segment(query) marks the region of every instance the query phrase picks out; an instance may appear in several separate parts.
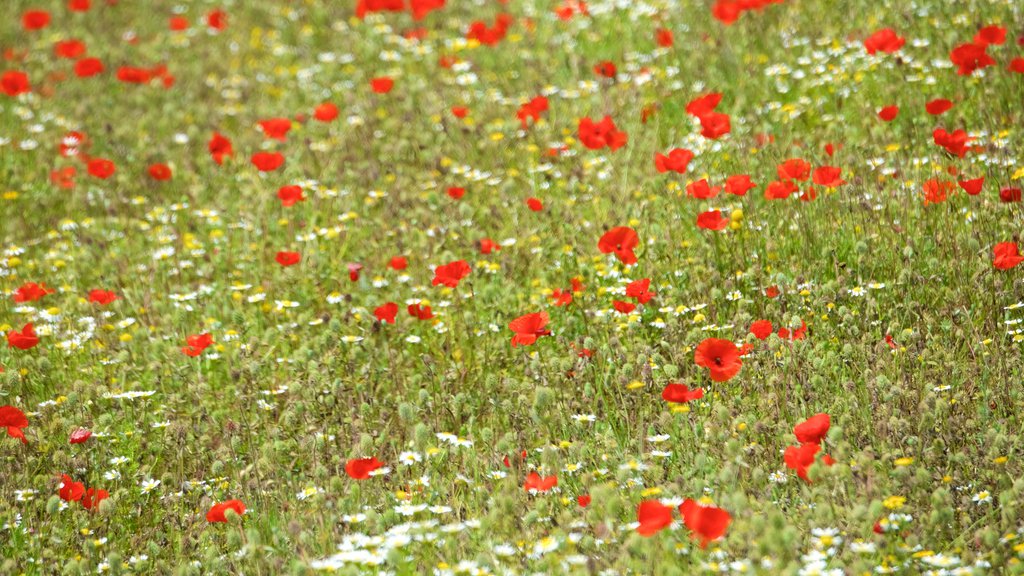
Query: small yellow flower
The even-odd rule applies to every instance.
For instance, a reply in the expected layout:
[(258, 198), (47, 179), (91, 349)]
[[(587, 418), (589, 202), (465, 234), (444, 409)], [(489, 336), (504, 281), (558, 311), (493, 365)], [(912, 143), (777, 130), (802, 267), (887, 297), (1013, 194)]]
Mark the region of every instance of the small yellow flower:
[(902, 496), (897, 496), (893, 495), (895, 496), (890, 496), (883, 501), (883, 505), (887, 508), (891, 510), (897, 510), (903, 507), (906, 501), (906, 498)]
[(914, 462), (914, 458), (910, 457), (904, 457), (898, 459), (894, 461), (894, 466), (899, 467), (905, 467), (910, 465)]

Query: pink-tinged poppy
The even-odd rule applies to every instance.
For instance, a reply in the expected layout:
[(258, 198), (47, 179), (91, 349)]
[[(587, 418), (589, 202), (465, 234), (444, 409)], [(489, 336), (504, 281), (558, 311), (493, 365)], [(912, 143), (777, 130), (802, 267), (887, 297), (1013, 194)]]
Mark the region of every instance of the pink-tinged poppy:
[(694, 359), (696, 365), (709, 369), (711, 379), (716, 382), (724, 382), (729, 380), (740, 371), (742, 364), (739, 348), (731, 340), (708, 338), (701, 342), (695, 350)]
[(275, 261), (283, 267), (289, 267), (298, 264), (301, 260), (301, 255), (299, 252), (283, 251), (278, 251), (275, 257)]
[(970, 195), (979, 195), (982, 189), (985, 180), (984, 176), (976, 179), (966, 180), (957, 182), (958, 186)]
[(18, 71), (6, 71), (0, 78), (0, 88), (7, 96), (17, 96), (31, 91), (31, 89), (28, 77), (24, 72)]
[(394, 80), (389, 77), (378, 77), (370, 80), (371, 89), (374, 93), (381, 94), (385, 94), (390, 92), (394, 85)]
[(399, 308), (397, 304), (393, 302), (388, 302), (374, 309), (374, 315), (380, 323), (386, 323), (395, 324), (396, 318)]
[(732, 519), (731, 515), (723, 509), (713, 506), (704, 506), (691, 499), (686, 499), (679, 507), (685, 525), (691, 532), (693, 537), (700, 540), (700, 548), (706, 548), (709, 543), (723, 537)]
[(115, 292), (101, 289), (94, 289), (89, 292), (88, 301), (91, 303), (99, 304), (101, 306), (105, 306), (110, 304), (119, 299), (119, 297)]
[(765, 340), (773, 333), (774, 329), (771, 321), (767, 320), (759, 320), (752, 323), (749, 330), (754, 336), (760, 340)]
[(208, 144), (208, 149), (213, 159), (218, 165), (222, 165), (225, 158), (233, 155), (233, 149), (231, 141), (226, 137), (218, 133), (214, 133)]
[(637, 263), (637, 257), (632, 250), (639, 245), (639, 239), (637, 233), (632, 228), (626, 227), (616, 227), (603, 234), (597, 246), (603, 254), (613, 253), (624, 265), (631, 265)]
[(100, 503), (109, 497), (109, 492), (103, 489), (89, 488), (84, 495), (81, 500), (83, 507), (88, 510), (93, 510), (98, 509)]
[(347, 461), (345, 467), (346, 474), (350, 477), (356, 480), (364, 480), (369, 478), (373, 472), (384, 467), (384, 463), (374, 458), (352, 459)]
[(724, 230), (729, 224), (730, 220), (723, 217), (721, 211), (717, 210), (711, 210), (713, 211), (704, 212), (698, 215), (697, 218), (696, 223), (699, 228), (716, 231)]
[(227, 513), (229, 509), (239, 516), (243, 515), (246, 510), (245, 504), (238, 500), (229, 500), (224, 502), (214, 504), (206, 514), (206, 520), (211, 523), (227, 523)]
[(1012, 269), (1024, 261), (1024, 256), (1020, 255), (1017, 244), (1013, 242), (1003, 242), (996, 244), (993, 248), (993, 264), (996, 269), (1003, 270)]
[(905, 43), (905, 38), (898, 36), (895, 31), (890, 28), (885, 28), (875, 32), (865, 40), (863, 44), (868, 54), (874, 55), (878, 52), (893, 53), (901, 49)]
[(276, 170), (284, 164), (285, 160), (284, 155), (278, 152), (257, 152), (251, 156), (251, 163), (261, 172), (268, 172)]
[(678, 383), (669, 383), (663, 388), (662, 395), (662, 399), (671, 403), (687, 403), (698, 399), (703, 398), (704, 392), (702, 388), (698, 387), (691, 389), (684, 384)]
[(451, 288), (456, 288), (462, 279), (471, 274), (471, 268), (465, 260), (458, 260), (447, 264), (436, 267), (434, 271), (434, 277), (432, 281), (433, 286), (442, 285)]
[(793, 431), (797, 439), (801, 443), (807, 443), (820, 444), (827, 434), (831, 423), (830, 416), (826, 413), (819, 413), (796, 425)]
[(824, 455), (820, 459), (816, 456), (821, 450), (821, 445), (814, 443), (805, 443), (798, 446), (793, 446), (787, 447), (784, 453), (784, 461), (787, 467), (795, 471), (799, 478), (809, 483), (811, 482), (807, 474), (808, 470), (814, 464), (819, 461), (826, 466), (830, 466), (835, 462), (830, 456)]
[(886, 122), (890, 122), (894, 120), (898, 115), (900, 110), (898, 106), (894, 105), (890, 105), (884, 107), (879, 110), (877, 114), (879, 118)]
[(939, 98), (927, 102), (925, 106), (926, 112), (931, 115), (941, 115), (954, 107), (953, 102), (947, 99)]
[(84, 443), (92, 436), (92, 432), (90, 430), (83, 428), (78, 428), (71, 433), (69, 439), (69, 444), (80, 444)]
[(25, 303), (37, 301), (48, 295), (56, 292), (54, 289), (47, 287), (45, 283), (28, 282), (19, 287), (12, 296), (15, 303)]
[(513, 320), (509, 323), (508, 327), (514, 334), (511, 340), (511, 347), (533, 345), (539, 337), (551, 335), (551, 330), (544, 329), (549, 321), (548, 312), (538, 312), (524, 315)]
[(20, 331), (13, 330), (7, 333), (8, 347), (15, 348), (22, 350), (27, 350), (37, 346), (40, 340), (36, 334), (32, 323), (26, 323)]
[(657, 500), (646, 500), (639, 504), (637, 510), (637, 520), (639, 524), (636, 530), (641, 535), (645, 537), (650, 537), (667, 527), (672, 523), (672, 508), (663, 504)]
[(29, 422), (27, 417), (22, 411), (15, 407), (10, 405), (0, 406), (0, 428), (5, 430), (9, 437), (19, 439), (23, 444), (27, 444), (23, 429), (29, 426)]
[(535, 491), (540, 493), (547, 492), (558, 485), (558, 480), (556, 475), (542, 477), (536, 472), (532, 472), (525, 477), (524, 488), (527, 491)]
[(61, 480), (58, 490), (58, 495), (63, 501), (70, 502), (76, 502), (81, 500), (85, 494), (85, 488), (84, 483), (78, 482), (74, 482), (68, 474), (63, 474)]

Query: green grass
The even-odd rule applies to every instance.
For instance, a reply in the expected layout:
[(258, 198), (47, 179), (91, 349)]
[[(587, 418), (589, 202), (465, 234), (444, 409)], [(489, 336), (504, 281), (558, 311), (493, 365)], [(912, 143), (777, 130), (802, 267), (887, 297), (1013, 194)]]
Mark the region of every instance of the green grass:
[[(34, 322), (42, 342), (33, 349), (0, 348), (0, 401), (28, 413), (27, 445), (0, 434), (0, 574), (306, 574), (334, 564), (338, 572), (683, 574), (718, 571), (778, 574), (924, 572), (944, 565), (977, 574), (1024, 573), (1021, 346), (1022, 269), (995, 270), (991, 247), (1020, 235), (1022, 204), (1000, 202), (999, 189), (1021, 186), (1024, 76), (1007, 71), (1024, 19), (1015, 2), (791, 1), (746, 14), (730, 27), (713, 20), (708, 1), (589, 2), (591, 15), (558, 20), (549, 1), (454, 2), (415, 24), (408, 14), (373, 15), (359, 22), (350, 2), (121, 2), (75, 15), (55, 0), (12, 0), (0, 45), (26, 54), (0, 68), (27, 72), (34, 92), (0, 99), (0, 286), (7, 295), (27, 282), (44, 282), (58, 291), (26, 305), (0, 299), (3, 332)], [(683, 524), (646, 539), (632, 530), (639, 502), (706, 498), (734, 518), (724, 538), (702, 550)], [(779, 164), (791, 157), (841, 168), (846, 184), (807, 202), (763, 198)], [(824, 448), (836, 464), (814, 467), (805, 483), (782, 460), (796, 424), (823, 411), (833, 420)], [(1007, 43), (988, 48), (998, 64), (970, 77), (957, 76), (948, 53), (988, 23), (1008, 28)], [(737, 377), (717, 384), (694, 361), (694, 348), (709, 336), (753, 344)], [(720, 91), (733, 131), (709, 141), (683, 109), (694, 97)], [(624, 149), (591, 151), (577, 141), (577, 120), (607, 115), (630, 137)], [(924, 206), (922, 184), (931, 177), (954, 181), (952, 166), (965, 178), (986, 177), (983, 193)], [(87, 154), (116, 162), (114, 177), (93, 179), (79, 159), (59, 157), (58, 145), (70, 129), (88, 134)], [(263, 139), (256, 121), (305, 114), (327, 100), (339, 106), (335, 122), (295, 121), (285, 143)], [(77, 37), (108, 69), (95, 78), (77, 79), (51, 45)], [(685, 185), (706, 176), (716, 186), (731, 174), (749, 174), (758, 186), (743, 197), (688, 198)], [(596, 247), (604, 231), (629, 225), (639, 233), (638, 264), (628, 268)], [(544, 309), (553, 333), (531, 346), (511, 348), (510, 320)], [(497, 46), (475, 46), (462, 39), (472, 20), (491, 23), (503, 9), (516, 20)], [(94, 512), (57, 497), (62, 474), (111, 494)], [(174, 86), (122, 84), (113, 77), (119, 65), (158, 66), (175, 76)], [(981, 148), (956, 159), (932, 142), (932, 130), (968, 129)], [(650, 277), (655, 298), (626, 316), (612, 309), (628, 281)], [(867, 55), (861, 41), (886, 26), (908, 39), (900, 54)], [(809, 330), (804, 340), (754, 339), (747, 328), (758, 319)], [(432, 286), (432, 266), (466, 259), (474, 270), (454, 289)], [(697, 154), (685, 175), (656, 172), (652, 157), (680, 146)], [(705, 398), (675, 409), (660, 398), (669, 381), (705, 388)], [(365, 456), (386, 462), (389, 473), (355, 481), (344, 472), (347, 460)], [(542, 92), (550, 101), (541, 121), (521, 132), (516, 110)], [(232, 499), (244, 501), (247, 513), (224, 524), (205, 521), (212, 504)], [(259, 148), (285, 153), (284, 168), (260, 175), (248, 160)], [(720, 233), (696, 228), (696, 216), (721, 207), (735, 224)], [(235, 155), (218, 167), (206, 148), (214, 131), (231, 138)], [(522, 485), (531, 470), (559, 477), (556, 491), (530, 495)], [(45, 30), (24, 32), (20, 16), (28, 8), (48, 8), (53, 20)], [(215, 343), (195, 359), (182, 353), (187, 336), (210, 332)], [(287, 184), (302, 184), (306, 201), (284, 209), (275, 192)], [(548, 295), (579, 277), (586, 289), (558, 308)], [(202, 17), (217, 6), (229, 13), (225, 31), (209, 34)], [(397, 324), (378, 324), (372, 312), (387, 301), (399, 304)], [(113, 289), (121, 298), (104, 308), (85, 300), (93, 288)], [(941, 117), (926, 115), (923, 103), (943, 96), (957, 105)], [(78, 167), (73, 189), (52, 185), (51, 170)], [(430, 304), (435, 319), (419, 322), (405, 311), (417, 299)], [(172, 167), (171, 181), (153, 182), (145, 168), (159, 161)], [(186, 8), (189, 32), (167, 29), (174, 7)], [(369, 79), (386, 75), (396, 79), (390, 94), (372, 94)], [(284, 269), (273, 258), (281, 250), (301, 252), (301, 263)], [(595, 63), (614, 61), (618, 82), (595, 77)], [(895, 122), (881, 122), (875, 112), (889, 103), (902, 108)], [(876, 535), (875, 523), (900, 513), (899, 528)], [(655, 47), (658, 27), (674, 31), (673, 48)], [(422, 26), (430, 31), (420, 43), (400, 40), (401, 33)], [(84, 445), (67, 443), (79, 426), (95, 432)], [(476, 243), (486, 237), (504, 246), (485, 256)], [(396, 254), (409, 258), (406, 271), (387, 268)], [(349, 280), (348, 263), (365, 265), (358, 282)], [(444, 432), (472, 442), (464, 447), (437, 437)], [(437, 65), (443, 55), (463, 60), (453, 69)], [(467, 189), (461, 201), (445, 194), (450, 185)], [(449, 112), (457, 104), (471, 109), (462, 121)], [(543, 200), (541, 213), (526, 208), (530, 196)], [(555, 159), (544, 152), (561, 144), (569, 152)]]

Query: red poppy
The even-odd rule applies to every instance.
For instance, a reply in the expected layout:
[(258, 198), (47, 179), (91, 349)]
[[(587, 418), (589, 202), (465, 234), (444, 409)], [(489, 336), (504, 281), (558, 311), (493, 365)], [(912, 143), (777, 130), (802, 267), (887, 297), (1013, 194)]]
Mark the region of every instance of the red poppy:
[(955, 186), (952, 182), (935, 179), (929, 179), (923, 183), (924, 201), (924, 205), (936, 204), (945, 201), (950, 193), (954, 192)]
[(698, 117), (702, 128), (702, 136), (709, 139), (717, 139), (731, 131), (731, 123), (730, 118), (727, 114), (716, 112), (712, 112)]
[(360, 273), (364, 266), (359, 263), (348, 263), (347, 267), (349, 274), (350, 281), (355, 282), (359, 281)]
[(538, 312), (524, 315), (513, 320), (508, 324), (508, 328), (514, 333), (511, 342), (512, 347), (532, 345), (536, 342), (539, 337), (551, 335), (551, 331), (544, 328), (550, 320), (547, 312)]
[(478, 244), (481, 254), (489, 255), (500, 250), (501, 246), (489, 238), (484, 238), (480, 240), (479, 239)]
[(655, 162), (656, 170), (660, 173), (670, 171), (682, 174), (686, 173), (689, 162), (694, 158), (694, 154), (690, 150), (677, 148), (670, 151), (667, 156), (659, 153), (655, 154)]
[(658, 46), (664, 48), (671, 48), (674, 43), (674, 39), (673, 34), (669, 29), (660, 28), (655, 31), (655, 41)]
[(274, 118), (266, 120), (259, 121), (258, 126), (267, 138), (282, 141), (286, 141), (288, 132), (292, 129), (292, 121), (287, 118)]
[(346, 474), (350, 477), (357, 480), (364, 480), (369, 478), (372, 472), (383, 467), (384, 463), (374, 458), (352, 459), (347, 461), (345, 467)]
[(72, 432), (69, 438), (69, 444), (81, 444), (85, 442), (92, 436), (92, 432), (90, 430), (82, 428), (78, 428)]
[(965, 156), (968, 149), (967, 145), (973, 138), (969, 137), (966, 131), (962, 129), (958, 129), (951, 134), (941, 127), (933, 131), (933, 139), (936, 144), (944, 148), (951, 154), (961, 158)]
[(637, 518), (639, 525), (636, 530), (641, 535), (646, 537), (652, 536), (672, 523), (672, 508), (663, 504), (657, 500), (646, 500), (639, 504), (637, 510)]
[(89, 488), (81, 500), (83, 507), (88, 510), (92, 510), (98, 507), (101, 501), (107, 499), (109, 496), (109, 492), (103, 489)]
[(825, 437), (830, 427), (830, 416), (826, 413), (819, 413), (796, 425), (793, 431), (797, 439), (801, 443), (807, 443), (820, 444)]
[(539, 212), (543, 210), (543, 204), (541, 200), (534, 197), (532, 197), (527, 199), (526, 203), (529, 209), (534, 212)]
[(449, 187), (446, 192), (448, 196), (456, 200), (460, 199), (464, 196), (465, 192), (465, 188), (461, 187)]
[(798, 190), (798, 186), (791, 180), (784, 180), (780, 181), (774, 181), (768, 184), (765, 189), (765, 198), (770, 200), (785, 199)]
[(649, 291), (649, 288), (651, 281), (648, 277), (628, 283), (626, 287), (625, 294), (627, 297), (634, 298), (641, 304), (645, 304), (651, 300), (656, 294), (653, 292)]
[(895, 105), (890, 105), (882, 108), (877, 113), (878, 117), (887, 122), (890, 122), (896, 118), (899, 112), (899, 107)]
[(558, 480), (556, 475), (542, 477), (536, 472), (532, 472), (525, 477), (524, 488), (526, 491), (547, 492), (558, 485)]
[(1000, 201), (1004, 203), (1020, 202), (1022, 198), (1022, 190), (1019, 188), (1006, 187), (1001, 189), (999, 193)]
[(926, 112), (931, 115), (940, 115), (954, 107), (953, 104), (950, 100), (939, 98), (927, 102), (925, 106)]
[(186, 346), (182, 348), (182, 352), (189, 356), (194, 357), (198, 356), (208, 347), (213, 344), (213, 339), (211, 334), (207, 333), (202, 333), (204, 334), (191, 335), (186, 338)]
[(742, 363), (740, 356), (740, 351), (732, 341), (723, 339), (709, 338), (701, 342), (695, 350), (694, 361), (699, 366), (709, 368), (711, 380), (718, 382), (725, 382), (735, 376), (740, 370)]
[(76, 12), (84, 12), (89, 10), (91, 5), (91, 0), (68, 0), (68, 10)]
[(584, 494), (577, 497), (577, 502), (580, 507), (585, 508), (589, 506), (593, 498), (588, 494)]
[(258, 152), (252, 155), (251, 160), (252, 164), (261, 172), (267, 172), (276, 170), (284, 164), (285, 159), (284, 155), (278, 152)]
[(119, 299), (119, 297), (115, 292), (101, 289), (94, 289), (89, 292), (88, 299), (89, 302), (98, 304), (102, 306), (106, 306)]
[(957, 74), (964, 76), (972, 74), (976, 70), (995, 65), (996, 61), (987, 53), (988, 44), (982, 43), (966, 43), (955, 47), (950, 53), (950, 59), (952, 63), (958, 67)]
[(404, 270), (407, 266), (407, 259), (403, 256), (396, 256), (391, 258), (389, 262), (389, 267), (395, 270)]
[(990, 45), (1001, 45), (1005, 43), (1007, 32), (1006, 28), (996, 25), (989, 25), (981, 28), (972, 40), (976, 43)]
[(606, 115), (601, 121), (596, 123), (589, 118), (581, 118), (578, 125), (578, 138), (584, 146), (592, 150), (601, 149), (607, 146), (612, 150), (616, 150), (626, 144), (628, 140), (627, 134), (618, 130), (610, 116)]
[(464, 106), (452, 106), (450, 110), (455, 117), (461, 119), (465, 118), (469, 114), (469, 109)]
[(894, 53), (904, 46), (905, 42), (905, 38), (898, 36), (895, 31), (889, 28), (885, 28), (875, 32), (864, 41), (864, 45), (868, 53), (873, 55), (877, 52)]
[(18, 71), (6, 71), (0, 78), (0, 89), (9, 96), (16, 96), (20, 94), (27, 93), (31, 90), (28, 77), (24, 72)]
[(993, 248), (993, 253), (994, 257), (993, 262), (994, 267), (1000, 270), (1006, 270), (1014, 268), (1024, 260), (1024, 256), (1020, 255), (1017, 244), (1013, 242), (1004, 242), (996, 244)]
[(231, 141), (223, 135), (215, 132), (208, 143), (208, 149), (215, 162), (222, 166), (224, 158), (233, 155), (233, 149)]
[(781, 294), (781, 290), (777, 286), (773, 285), (766, 288), (764, 292), (766, 297), (773, 299)]
[(1008, 70), (1019, 74), (1024, 74), (1024, 57), (1018, 57), (1011, 60), (1008, 66)]
[(718, 231), (725, 229), (729, 224), (730, 220), (723, 217), (721, 211), (717, 210), (713, 210), (698, 214), (696, 222), (698, 227), (704, 229)]
[(209, 12), (206, 16), (206, 22), (208, 27), (217, 31), (223, 31), (227, 26), (227, 13), (220, 9), (216, 9)]
[(720, 186), (711, 187), (706, 179), (702, 179), (691, 183), (686, 186), (686, 191), (688, 196), (697, 199), (711, 199), (718, 195), (722, 187)]
[(370, 80), (371, 89), (374, 93), (381, 94), (389, 93), (392, 89), (395, 81), (389, 77), (378, 77)]
[(51, 18), (49, 12), (42, 10), (28, 10), (22, 14), (22, 25), (25, 31), (33, 31), (45, 28), (49, 25)]
[(75, 180), (74, 179), (77, 172), (76, 168), (73, 166), (68, 166), (58, 170), (51, 171), (50, 175), (50, 179), (53, 184), (61, 188), (68, 189), (74, 188), (75, 184)]
[(632, 228), (626, 227), (617, 227), (611, 229), (602, 236), (598, 243), (598, 247), (601, 252), (606, 254), (610, 253), (614, 253), (621, 262), (626, 265), (631, 265), (637, 263), (637, 258), (633, 251), (634, 248), (639, 245), (639, 239), (636, 232)]
[(793, 330), (786, 327), (781, 327), (778, 332), (778, 334), (781, 339), (796, 340), (801, 340), (806, 336), (807, 328), (808, 328), (806, 324), (802, 319), (801, 323), (801, 327)]
[(9, 437), (13, 438), (20, 439), (23, 444), (27, 444), (27, 440), (24, 435), (23, 429), (29, 426), (29, 422), (27, 417), (22, 411), (15, 407), (10, 405), (0, 406), (0, 428), (5, 429)]
[(149, 175), (153, 180), (160, 181), (165, 181), (171, 179), (172, 175), (171, 169), (165, 164), (158, 164), (149, 165), (147, 170)]
[(87, 169), (90, 175), (102, 179), (106, 179), (113, 175), (116, 170), (115, 164), (109, 160), (101, 158), (94, 158), (89, 161), (87, 165)]
[(62, 501), (73, 502), (80, 501), (85, 493), (85, 488), (84, 483), (78, 482), (74, 482), (69, 475), (64, 474), (59, 488), (58, 494)]
[(189, 22), (187, 18), (180, 16), (172, 16), (168, 22), (168, 26), (171, 31), (182, 31), (187, 30), (189, 26)]
[(810, 163), (805, 160), (798, 158), (786, 160), (786, 161), (778, 165), (777, 170), (778, 175), (781, 180), (786, 180), (788, 179), (800, 181), (806, 181), (810, 177), (811, 169)]
[(542, 96), (537, 96), (521, 106), (517, 113), (517, 118), (520, 120), (522, 129), (525, 130), (528, 126), (527, 120), (531, 118), (534, 124), (540, 120), (540, 115), (548, 109), (548, 101), (546, 97)]
[(759, 320), (752, 323), (750, 327), (750, 333), (760, 340), (766, 340), (774, 330), (771, 321), (767, 320)]
[(475, 40), (486, 46), (492, 46), (498, 44), (505, 36), (508, 29), (513, 22), (513, 18), (507, 14), (499, 14), (495, 19), (493, 26), (488, 27), (487, 24), (481, 21), (475, 21), (471, 23), (466, 35), (467, 40)]
[(407, 306), (407, 312), (412, 316), (420, 320), (428, 320), (433, 318), (432, 312), (430, 306), (423, 306), (419, 303), (415, 303)]
[[(798, 446), (793, 446), (787, 447), (784, 453), (784, 460), (787, 468), (795, 470), (798, 476), (806, 482), (810, 483), (810, 479), (807, 475), (808, 469), (817, 461), (819, 461), (816, 457), (821, 450), (821, 445), (814, 443), (805, 443)], [(833, 465), (834, 461), (830, 456), (824, 455), (820, 459), (820, 462), (827, 466)]]
[(395, 324), (397, 314), (399, 309), (397, 304), (393, 302), (388, 302), (374, 309), (374, 316), (382, 323), (386, 323)]
[(290, 207), (299, 202), (305, 201), (306, 199), (303, 195), (303, 191), (301, 187), (297, 185), (286, 185), (278, 189), (277, 195), (283, 207)]
[(339, 114), (337, 106), (329, 102), (321, 104), (314, 109), (313, 117), (318, 121), (327, 123), (336, 119)]
[(214, 504), (206, 515), (206, 520), (211, 523), (224, 523), (228, 522), (226, 513), (229, 509), (239, 516), (243, 515), (246, 510), (245, 504), (238, 500), (229, 500), (224, 502)]
[(827, 166), (818, 167), (813, 173), (812, 180), (817, 185), (829, 188), (837, 187), (846, 183), (840, 176), (842, 169), (837, 167)]
[(615, 64), (610, 61), (604, 61), (594, 66), (594, 73), (603, 77), (614, 79), (617, 71)]
[(725, 182), (724, 189), (727, 193), (739, 196), (743, 196), (752, 188), (756, 186), (751, 180), (749, 175), (743, 174), (741, 175), (732, 175), (727, 178)]
[(699, 118), (714, 111), (722, 100), (722, 93), (710, 93), (696, 98), (689, 102), (685, 108), (686, 113), (692, 116)]
[(292, 266), (299, 263), (301, 259), (300, 252), (278, 251), (275, 257), (277, 263), (284, 267)]
[(613, 300), (613, 308), (618, 312), (622, 314), (628, 314), (632, 312), (636, 309), (636, 305), (632, 303), (618, 300)]
[(95, 76), (103, 72), (105, 68), (101, 60), (97, 58), (88, 57), (90, 58), (82, 58), (75, 63), (74, 72), (77, 77), (84, 78)]
[(432, 286), (443, 285), (452, 288), (456, 288), (462, 279), (471, 274), (471, 268), (465, 260), (459, 260), (440, 266), (436, 267), (434, 271), (435, 275), (432, 281)]
[(14, 293), (12, 297), (15, 303), (20, 303), (33, 302), (39, 300), (47, 295), (55, 293), (54, 289), (47, 287), (45, 283), (41, 283), (29, 282), (19, 287)]
[(54, 44), (54, 53), (58, 58), (73, 59), (77, 59), (86, 53), (86, 47), (84, 43), (78, 40), (71, 39), (69, 40), (59, 41)]
[(984, 177), (975, 179), (962, 181), (958, 181), (958, 185), (969, 195), (977, 195), (981, 192), (985, 179)]
[(559, 289), (554, 289), (550, 297), (553, 301), (553, 305), (557, 307), (565, 306), (573, 301), (573, 295), (571, 291), (566, 291)]
[(8, 346), (11, 348), (17, 348), (21, 350), (27, 350), (36, 346), (40, 341), (36, 334), (32, 323), (25, 324), (20, 332), (13, 330), (7, 333)]
[(698, 538), (702, 548), (706, 548), (709, 542), (719, 539), (724, 535), (732, 519), (731, 515), (723, 509), (713, 506), (704, 506), (691, 499), (686, 499), (679, 507), (684, 523), (690, 530), (694, 538)]
[(685, 403), (702, 398), (704, 394), (704, 390), (698, 387), (691, 389), (684, 384), (676, 383), (667, 383), (662, 392), (662, 399), (671, 403)]

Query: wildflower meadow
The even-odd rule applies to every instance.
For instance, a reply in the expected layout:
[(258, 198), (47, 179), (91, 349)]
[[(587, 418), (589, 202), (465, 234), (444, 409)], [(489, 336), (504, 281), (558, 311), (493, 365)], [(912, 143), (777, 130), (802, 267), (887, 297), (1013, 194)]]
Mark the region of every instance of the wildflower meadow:
[(542, 575), (983, 575), (1024, 574), (1024, 253), (1024, 3), (1015, 0), (5, 0), (0, 33), (0, 478), (0, 575)]

